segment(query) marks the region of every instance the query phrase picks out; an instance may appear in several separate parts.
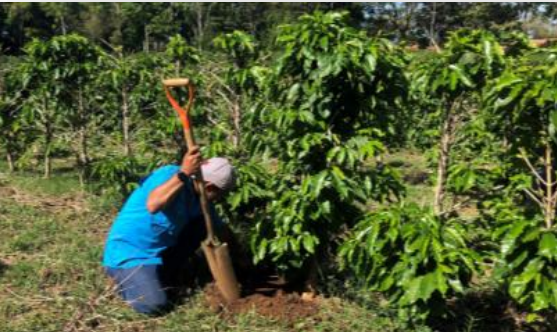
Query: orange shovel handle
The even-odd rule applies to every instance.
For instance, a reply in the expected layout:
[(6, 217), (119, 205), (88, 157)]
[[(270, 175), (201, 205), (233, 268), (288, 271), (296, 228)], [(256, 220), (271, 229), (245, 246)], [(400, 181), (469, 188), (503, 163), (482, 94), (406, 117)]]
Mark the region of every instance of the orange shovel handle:
[(182, 123), (185, 138), (188, 146), (194, 146), (195, 142), (189, 116), (192, 105), (194, 100), (195, 88), (192, 83), (188, 79), (183, 79), (186, 80), (188, 91), (188, 102), (184, 109), (182, 108), (172, 95), (170, 91), (170, 87), (175, 87), (178, 85), (167, 85), (167, 81), (176, 81), (174, 80), (167, 80), (163, 81), (166, 96), (169, 101), (171, 105), (177, 113)]
[[(194, 99), (195, 87), (189, 79), (185, 78), (179, 78), (177, 79), (172, 79), (164, 80), (163, 83), (166, 95), (171, 105), (178, 114), (183, 126), (184, 135), (188, 148), (196, 145), (192, 127), (189, 116)], [(210, 243), (218, 243), (218, 239), (214, 235), (214, 230), (211, 215), (209, 210), (207, 197), (202, 172), (200, 171), (195, 174), (194, 183), (198, 190), (200, 195), (201, 206), (205, 221), (207, 230), (207, 238)], [(170, 91), (170, 87), (181, 87), (183, 86), (187, 87), (188, 91), (188, 102), (184, 109), (182, 108), (172, 95)]]

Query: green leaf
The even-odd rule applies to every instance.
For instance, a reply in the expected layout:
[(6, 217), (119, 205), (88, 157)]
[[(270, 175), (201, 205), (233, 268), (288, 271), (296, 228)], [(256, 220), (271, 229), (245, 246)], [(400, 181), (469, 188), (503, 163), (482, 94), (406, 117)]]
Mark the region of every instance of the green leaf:
[(509, 285), (509, 293), (513, 298), (518, 299), (522, 298), (523, 294), (525, 291), (528, 285), (539, 273), (544, 264), (538, 257), (530, 261), (524, 270), (524, 272), (514, 277)]
[(259, 243), (258, 250), (256, 256), (256, 260), (259, 261), (263, 260), (265, 256), (267, 250), (268, 242), (266, 239), (264, 239)]
[(550, 122), (548, 131), (549, 131), (550, 138), (555, 142), (557, 142), (556, 132), (557, 124), (557, 110), (552, 110), (550, 113)]
[(506, 267), (507, 268), (511, 270), (513, 270), (517, 268), (529, 257), (530, 253), (528, 250), (523, 250), (516, 258), (508, 263)]
[(423, 277), (416, 277), (410, 281), (403, 298), (402, 303), (407, 305), (415, 303), (420, 297), (422, 285), (422, 281)]
[(332, 167), (332, 171), (334, 175), (334, 176), (341, 180), (342, 180), (346, 179), (346, 175), (344, 173), (339, 167), (335, 166)]
[(550, 258), (550, 259), (554, 257), (556, 252), (557, 252), (557, 240), (554, 234), (552, 233), (544, 233), (542, 236), (539, 246), (539, 249), (538, 254), (545, 257)]
[(292, 85), (288, 92), (287, 99), (287, 100), (291, 102), (297, 99), (298, 94), (300, 89), (300, 84), (298, 83), (296, 83)]
[(240, 204), (242, 200), (242, 196), (240, 194), (236, 193), (229, 198), (229, 202), (231, 206), (232, 209), (236, 209)]
[(328, 172), (324, 171), (323, 171), (317, 175), (314, 179), (313, 183), (314, 183), (312, 195), (313, 197), (318, 198), (321, 191), (325, 185), (325, 181), (327, 180)]
[[(464, 72), (461, 67), (458, 66), (453, 64), (448, 66), (460, 81), (466, 86), (471, 88), (475, 86), (474, 85), (470, 79)], [(455, 89), (456, 85), (457, 84), (451, 84), (453, 90)]]
[(443, 283), (443, 280), (439, 280), (439, 275), (435, 272), (431, 272), (433, 273), (426, 274), (423, 278), (421, 282), (420, 289), (418, 296), (419, 299), (424, 299), (422, 300), (427, 301), (438, 287), (440, 285)]
[(302, 244), (306, 251), (313, 254), (315, 251), (315, 246), (317, 243), (316, 238), (313, 236), (309, 234), (304, 234), (302, 237)]
[(514, 245), (520, 237), (527, 226), (529, 222), (522, 220), (516, 222), (510, 229), (505, 236), (501, 243), (501, 251), (504, 256), (508, 255), (514, 248)]
[(375, 70), (377, 63), (375, 56), (371, 54), (369, 54), (365, 56), (368, 71), (371, 72), (375, 71)]
[(491, 66), (492, 62), (493, 62), (492, 51), (492, 44), (490, 41), (486, 40), (484, 40), (483, 43), (484, 54), (488, 67)]
[(534, 303), (533, 301), (532, 308), (536, 311), (538, 311), (549, 308), (549, 302), (548, 295), (551, 295), (544, 292), (535, 292), (534, 294), (533, 292), (534, 299)]
[(464, 288), (461, 281), (459, 279), (455, 278), (447, 279), (450, 286), (454, 291), (458, 293), (462, 293), (464, 292)]

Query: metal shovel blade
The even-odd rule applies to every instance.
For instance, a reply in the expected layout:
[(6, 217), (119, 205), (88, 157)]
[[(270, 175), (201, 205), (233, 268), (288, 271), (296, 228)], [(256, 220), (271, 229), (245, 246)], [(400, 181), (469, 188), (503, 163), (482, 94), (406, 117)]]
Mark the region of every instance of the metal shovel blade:
[(204, 241), (202, 244), (202, 248), (207, 260), (210, 269), (219, 290), (227, 302), (231, 302), (240, 298), (240, 288), (233, 268), (228, 246), (225, 242), (217, 245)]

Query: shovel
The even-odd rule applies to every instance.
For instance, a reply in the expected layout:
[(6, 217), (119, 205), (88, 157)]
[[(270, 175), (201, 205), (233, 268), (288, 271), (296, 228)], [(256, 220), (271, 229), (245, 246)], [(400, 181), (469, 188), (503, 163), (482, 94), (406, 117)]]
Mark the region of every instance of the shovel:
[[(233, 267), (227, 243), (221, 243), (214, 233), (214, 225), (209, 211), (208, 204), (202, 172), (198, 171), (194, 178), (194, 184), (200, 195), (201, 206), (207, 230), (207, 237), (202, 243), (202, 248), (206, 258), (213, 277), (219, 290), (222, 294), (226, 301), (231, 302), (240, 298), (240, 288)], [(192, 126), (189, 117), (189, 112), (193, 104), (195, 88), (191, 81), (186, 78), (171, 79), (163, 80), (163, 83), (167, 98), (172, 106), (178, 114), (183, 126), (184, 135), (188, 147), (196, 146)], [(185, 109), (181, 107), (171, 94), (170, 89), (179, 87), (187, 87), (189, 95), (189, 99)]]

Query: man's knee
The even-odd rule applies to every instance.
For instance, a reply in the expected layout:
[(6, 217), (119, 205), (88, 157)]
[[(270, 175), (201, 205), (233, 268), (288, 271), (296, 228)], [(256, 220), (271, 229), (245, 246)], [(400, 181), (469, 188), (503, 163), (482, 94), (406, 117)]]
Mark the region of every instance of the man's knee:
[(159, 266), (139, 266), (139, 267), (127, 269), (108, 269), (107, 272), (117, 283), (119, 292), (123, 299), (137, 312), (145, 314), (154, 315), (164, 313), (168, 306), (168, 301), (166, 293), (161, 284), (158, 274)]
[(134, 286), (136, 288), (131, 288), (124, 292), (124, 298), (126, 302), (130, 304), (133, 309), (139, 313), (151, 315), (157, 315), (165, 312), (168, 308), (168, 299), (165, 291), (157, 280), (157, 282), (149, 283), (140, 283)]
[(132, 308), (137, 312), (148, 315), (159, 315), (165, 313), (168, 309), (168, 299), (164, 290), (159, 288), (144, 288), (142, 289), (137, 289), (132, 296), (130, 293), (126, 294), (125, 299)]
[(139, 298), (127, 301), (134, 310), (139, 313), (149, 315), (159, 315), (165, 313), (169, 308), (169, 304), (165, 294), (153, 296), (143, 296)]

